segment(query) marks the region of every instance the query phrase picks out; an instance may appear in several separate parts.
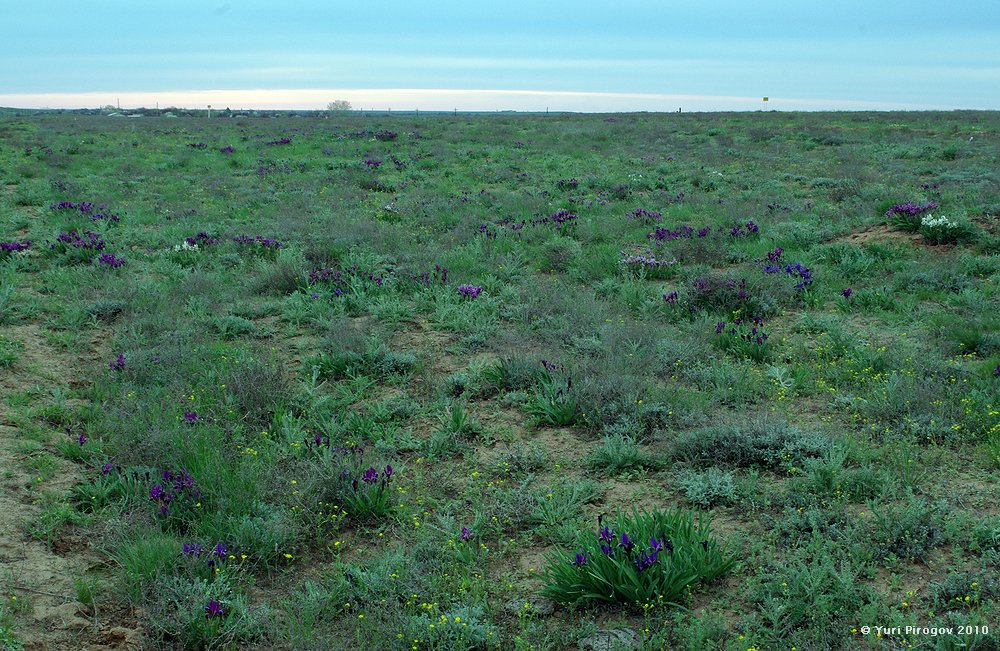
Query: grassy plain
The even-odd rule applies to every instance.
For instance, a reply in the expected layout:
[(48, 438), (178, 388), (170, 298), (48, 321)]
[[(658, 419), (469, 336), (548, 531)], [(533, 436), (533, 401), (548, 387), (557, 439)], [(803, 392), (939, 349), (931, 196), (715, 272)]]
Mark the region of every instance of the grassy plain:
[[(0, 408), (0, 464), (5, 522), (0, 528), (0, 648), (594, 649), (601, 632), (641, 649), (995, 649), (1000, 575), (1000, 330), (1000, 114), (936, 113), (331, 116), (307, 118), (119, 118), (46, 114), (0, 117)], [(906, 626), (952, 627), (952, 635), (910, 634)]]

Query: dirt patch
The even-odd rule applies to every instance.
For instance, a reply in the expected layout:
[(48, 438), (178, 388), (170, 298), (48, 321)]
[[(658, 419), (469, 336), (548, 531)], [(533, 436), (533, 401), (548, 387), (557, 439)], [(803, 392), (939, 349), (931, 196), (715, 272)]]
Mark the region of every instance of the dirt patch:
[[(93, 608), (78, 601), (75, 581), (84, 577), (93, 569), (103, 565), (80, 532), (69, 529), (57, 530), (50, 542), (37, 530), (45, 510), (42, 491), (59, 499), (81, 480), (79, 467), (67, 460), (52, 456), (57, 466), (48, 480), (40, 480), (26, 463), (35, 452), (25, 452), (25, 436), (13, 425), (17, 421), (7, 405), (9, 396), (31, 386), (69, 387), (72, 378), (80, 376), (75, 366), (82, 360), (48, 344), (40, 327), (34, 324), (3, 328), (6, 337), (20, 341), (23, 347), (15, 364), (0, 380), (0, 424), (0, 456), (4, 490), (0, 491), (0, 594), (5, 598), (16, 597), (15, 633), (25, 644), (24, 649), (36, 651), (71, 649), (94, 651), (141, 648), (141, 636), (134, 622), (125, 627), (121, 618), (114, 620), (102, 617)], [(81, 359), (96, 358), (100, 347), (96, 344)], [(43, 444), (38, 453), (49, 453), (49, 444)]]
[(829, 240), (829, 243), (845, 242), (859, 246), (870, 243), (903, 243), (933, 251), (946, 251), (951, 249), (954, 245), (944, 244), (933, 244), (927, 241), (922, 235), (893, 229), (886, 224), (878, 224), (856, 232)]

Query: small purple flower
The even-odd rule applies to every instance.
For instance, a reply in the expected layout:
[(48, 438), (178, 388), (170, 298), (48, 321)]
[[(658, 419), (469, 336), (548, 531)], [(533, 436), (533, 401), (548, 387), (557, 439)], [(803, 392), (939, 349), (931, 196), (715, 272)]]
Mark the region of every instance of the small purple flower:
[(212, 555), (220, 559), (224, 559), (226, 555), (227, 551), (227, 546), (221, 541), (217, 543), (212, 552)]
[(106, 463), (102, 466), (101, 471), (102, 475), (106, 475), (110, 474), (113, 470), (113, 465), (109, 462), (110, 463)]
[(581, 551), (576, 553), (573, 561), (571, 562), (578, 567), (582, 567), (586, 565), (588, 560), (587, 552), (581, 550)]
[(993, 376), (996, 377), (1000, 378), (1000, 365), (999, 363), (993, 373)]
[(849, 287), (842, 290), (841, 293), (844, 297), (849, 299), (853, 292), (852, 288)]
[(312, 293), (311, 295), (311, 299), (315, 300), (319, 299), (319, 294), (317, 293)]
[(657, 552), (663, 549), (663, 545), (657, 540), (655, 536), (650, 536), (650, 548), (653, 552)]
[(663, 294), (663, 300), (672, 306), (676, 306), (678, 299), (678, 291), (672, 291), (668, 294)]
[(369, 484), (375, 484), (378, 480), (378, 471), (373, 467), (369, 467), (364, 473), (362, 477), (362, 481)]
[(705, 237), (710, 233), (711, 229), (710, 227), (704, 227), (700, 229), (697, 232), (698, 237)]
[(624, 549), (627, 554), (631, 554), (636, 544), (630, 538), (627, 533), (623, 532), (620, 537), (619, 544)]
[(610, 543), (615, 541), (615, 535), (613, 531), (607, 526), (605, 526), (599, 530), (599, 540)]
[(82, 446), (86, 443), (88, 439), (84, 433), (80, 433), (77, 437), (77, 442), (78, 442), (80, 446)]
[(183, 416), (184, 421), (188, 423), (193, 424), (198, 423), (201, 419), (197, 412), (192, 411), (190, 412), (185, 412)]
[(638, 572), (640, 573), (654, 565), (658, 560), (658, 554), (655, 550), (651, 555), (644, 552), (640, 553), (640, 555), (636, 557), (634, 561)]
[(483, 287), (469, 284), (463, 284), (458, 287), (457, 292), (461, 295), (473, 299), (477, 298), (482, 291)]
[(109, 362), (109, 369), (113, 371), (122, 371), (125, 367), (125, 360), (124, 356), (120, 352), (117, 356), (116, 360)]
[(722, 334), (723, 331), (725, 327), (726, 323), (725, 321), (720, 321), (716, 323), (715, 330), (715, 334), (718, 335)]
[(460, 536), (461, 540), (466, 541), (466, 542), (472, 540), (473, 534), (470, 529), (466, 527), (462, 527), (461, 534)]
[(749, 234), (758, 234), (760, 230), (758, 224), (751, 220), (746, 223), (746, 228)]
[(394, 473), (394, 470), (391, 465), (387, 465), (384, 470), (383, 472), (384, 478), (388, 481)]
[(601, 543), (600, 547), (602, 552), (609, 558), (613, 556), (614, 552), (612, 547), (605, 543)]
[(218, 600), (213, 599), (212, 598), (204, 608), (207, 618), (224, 618), (226, 614), (225, 610), (222, 605)]
[(234, 152), (234, 150), (233, 146), (229, 145), (224, 147), (223, 147), (219, 150), (221, 153), (230, 154)]
[(182, 555), (196, 556), (194, 557), (200, 556), (203, 552), (203, 548), (201, 544), (195, 543), (183, 543), (182, 550)]
[(149, 494), (149, 498), (156, 501), (160, 500), (164, 498), (166, 493), (162, 485), (156, 484), (151, 489)]

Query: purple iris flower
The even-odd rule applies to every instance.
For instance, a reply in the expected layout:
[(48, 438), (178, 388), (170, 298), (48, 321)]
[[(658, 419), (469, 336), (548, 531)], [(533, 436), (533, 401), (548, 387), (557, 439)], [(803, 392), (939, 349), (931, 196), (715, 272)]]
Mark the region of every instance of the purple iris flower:
[(573, 560), (573, 564), (578, 567), (582, 567), (586, 565), (588, 560), (587, 554), (584, 550), (575, 554), (575, 559)]
[(853, 292), (852, 288), (849, 287), (842, 290), (841, 293), (845, 298), (850, 298)]
[(654, 551), (652, 554), (647, 554), (643, 552), (634, 559), (637, 571), (640, 573), (654, 565), (658, 560), (658, 553)]
[(472, 539), (473, 535), (470, 529), (466, 527), (462, 527), (460, 538), (464, 541), (468, 541)]
[(623, 532), (620, 537), (619, 545), (625, 550), (627, 554), (631, 554), (631, 553), (635, 546), (635, 543), (629, 537), (627, 533)]
[(369, 484), (373, 484), (377, 482), (378, 478), (378, 471), (373, 467), (369, 467), (364, 473), (362, 477), (362, 481)]
[(209, 601), (205, 608), (205, 613), (208, 618), (224, 618), (226, 614), (225, 610), (222, 605), (218, 600), (213, 599)]

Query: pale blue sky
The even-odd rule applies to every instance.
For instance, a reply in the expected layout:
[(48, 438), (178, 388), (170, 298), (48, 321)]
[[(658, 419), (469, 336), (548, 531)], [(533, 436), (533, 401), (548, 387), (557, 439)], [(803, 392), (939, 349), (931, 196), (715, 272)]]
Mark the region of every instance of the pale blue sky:
[(150, 2), (143, 0), (0, 0), (6, 28), (0, 46), (0, 105), (98, 105), (117, 101), (168, 104), (270, 105), (321, 108), (327, 99), (345, 97), (358, 106), (382, 108), (538, 109), (602, 110), (757, 109), (764, 94), (771, 98), (770, 108), (1000, 108), (1000, 1), (850, 0), (815, 2), (807, 0), (743, 0), (576, 2), (557, 0), (460, 1), (341, 0), (297, 1), (229, 0)]

